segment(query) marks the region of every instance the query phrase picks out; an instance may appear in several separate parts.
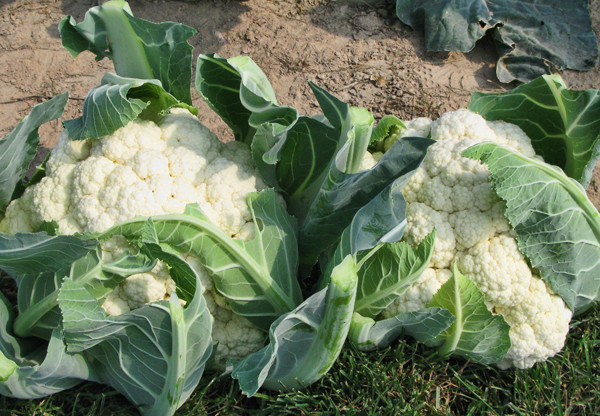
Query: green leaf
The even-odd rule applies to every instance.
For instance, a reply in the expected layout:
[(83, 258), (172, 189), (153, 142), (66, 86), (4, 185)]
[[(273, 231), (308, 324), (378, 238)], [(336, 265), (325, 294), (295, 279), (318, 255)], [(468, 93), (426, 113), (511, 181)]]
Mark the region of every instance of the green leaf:
[(124, 78), (107, 72), (103, 78), (101, 85), (92, 89), (88, 94), (84, 102), (81, 116), (73, 120), (65, 121), (64, 126), (68, 132), (70, 140), (81, 140), (89, 138), (98, 138), (110, 134), (139, 117), (149, 119), (154, 119), (171, 107), (180, 106), (180, 102), (173, 96), (164, 90), (159, 81), (150, 79), (143, 80), (131, 78)]
[(590, 70), (598, 66), (598, 43), (593, 30), (589, 10), (589, 2), (585, 0), (571, 0), (566, 7), (562, 0), (546, 0), (542, 3), (536, 0), (506, 0), (488, 2), (492, 14), (499, 23), (494, 30), (493, 34), (500, 57), (496, 70), (497, 77), (502, 83), (517, 80), (525, 82), (530, 81), (541, 75), (553, 73), (563, 69)]
[(565, 68), (581, 70), (593, 69), (598, 63), (598, 44), (592, 29), (587, 0), (572, 0), (566, 8), (563, 0), (545, 0), (541, 2), (537, 0), (434, 0), (426, 1), (412, 0), (396, 0), (396, 13), (402, 22), (425, 34), (426, 47), (430, 51), (460, 51), (467, 52), (473, 49), (476, 41), (483, 37), (489, 29), (492, 33), (500, 56), (496, 72), (500, 82), (510, 82), (514, 80), (529, 81), (541, 75), (552, 73)]
[(575, 91), (567, 89), (562, 79), (557, 75), (541, 77), (529, 83), (503, 93), (473, 93), (469, 105), (469, 109), (480, 114), (487, 120), (501, 120), (515, 124), (522, 128), (531, 140), (536, 153), (542, 156), (546, 162), (560, 167), (569, 176), (580, 182), (585, 188), (589, 184), (593, 170), (600, 155), (600, 95), (598, 90)]
[(269, 331), (270, 343), (261, 350), (234, 364), (232, 377), (239, 380), (240, 387), (246, 395), (252, 396), (262, 387), (270, 390), (285, 391), (306, 387), (320, 379), (333, 365), (343, 346), (350, 326), (357, 284), (356, 265), (352, 256), (348, 257), (334, 269), (329, 286), (313, 295), (292, 311), (282, 316), (273, 323)]
[(0, 268), (13, 277), (21, 275), (36, 275), (42, 270), (46, 272), (55, 272), (70, 266), (72, 262), (88, 253), (96, 247), (97, 242), (85, 240), (74, 236), (54, 236), (43, 233), (26, 234), (18, 233), (14, 235), (0, 234)]
[(432, 254), (435, 237), (435, 230), (426, 236), (415, 250), (407, 242), (401, 242), (384, 244), (372, 254), (365, 251), (358, 253), (359, 265), (359, 281), (355, 306), (355, 311), (368, 318), (373, 318), (386, 308), (411, 285), (417, 281), (429, 263)]
[(481, 160), (491, 171), (490, 180), (495, 191), (506, 203), (505, 215), (516, 232), (519, 249), (530, 261), (532, 268), (539, 270), (541, 278), (547, 281), (554, 292), (561, 296), (567, 305), (575, 312), (581, 312), (590, 307), (600, 296), (600, 215), (588, 198), (583, 187), (556, 167), (532, 158), (528, 158), (509, 149), (491, 143), (483, 143), (469, 148), (462, 152), (463, 156)]
[(321, 253), (335, 246), (344, 229), (350, 224), (357, 211), (378, 195), (394, 181), (399, 179), (403, 184), (419, 165), (426, 153), (428, 146), (434, 142), (426, 138), (409, 137), (395, 143), (372, 169), (352, 174), (346, 174), (332, 167), (326, 179), (312, 203), (304, 221), (300, 224), (300, 250), (303, 263), (313, 264)]
[(0, 235), (0, 267), (16, 280), (18, 287), (18, 301), (19, 315), (15, 322), (14, 329), (16, 334), (23, 337), (32, 335), (48, 339), (59, 323), (60, 317), (57, 307), (57, 297), (62, 280), (66, 275), (78, 280), (99, 298), (105, 295), (125, 277), (131, 274), (148, 271), (154, 266), (154, 262), (143, 255), (126, 253), (118, 258), (109, 262), (102, 260), (102, 253), (97, 241), (83, 239), (73, 236), (50, 236), (44, 233), (31, 234)]
[(494, 23), (486, 0), (430, 0), (425, 2), (417, 0), (396, 0), (396, 14), (401, 21), (414, 29), (424, 33), (427, 51), (458, 51), (467, 52), (473, 49), (477, 40), (481, 38)]
[[(289, 202), (289, 211), (299, 219), (303, 219), (319, 188), (338, 149), (339, 135), (336, 130), (326, 125), (322, 121), (309, 117), (301, 116), (293, 125), (286, 129), (284, 134), (280, 134), (274, 139), (279, 141), (278, 146), (280, 150), (276, 159), (275, 173), (277, 186), (284, 192)], [(262, 140), (266, 127), (262, 127), (257, 134), (253, 148), (254, 150)]]
[(0, 383), (6, 382), (18, 367), (18, 365), (13, 361), (9, 359), (0, 351)]
[(427, 305), (428, 308), (435, 307), (445, 308), (453, 314), (456, 319), (449, 328), (433, 339), (425, 342), (428, 346), (437, 346), (439, 357), (445, 357), (455, 355), (467, 358), (482, 364), (491, 364), (501, 361), (511, 345), (509, 334), (510, 327), (501, 315), (494, 315), (486, 308), (484, 296), (474, 283), (459, 272), (458, 268), (454, 264), (453, 275), (438, 291)]
[(75, 57), (82, 52), (88, 50), (95, 54), (98, 60), (107, 57), (112, 59), (118, 75), (125, 78), (154, 79), (159, 80), (164, 89), (178, 100), (191, 105), (192, 46), (186, 41), (197, 32), (192, 28), (178, 23), (168, 22), (158, 24), (134, 17), (127, 2), (119, 0), (113, 0), (91, 9), (87, 12), (82, 22), (77, 23), (73, 17), (67, 16), (58, 25), (64, 47)]
[(63, 316), (63, 332), (69, 353), (83, 351), (94, 360), (90, 361), (102, 381), (116, 389), (138, 407), (142, 415), (172, 415), (187, 399), (198, 384), (212, 351), (211, 333), (212, 329), (212, 320), (202, 293), (200, 278), (196, 275), (194, 299), (184, 308), (174, 293), (168, 301), (156, 302), (122, 315), (114, 317), (107, 316), (99, 305), (97, 300), (79, 282), (66, 279), (62, 285), (58, 300)]
[(447, 309), (433, 307), (413, 312), (402, 313), (390, 318), (377, 321), (372, 318), (365, 317), (355, 312), (353, 316), (348, 336), (349, 340), (360, 350), (369, 351), (384, 348), (391, 344), (395, 339), (404, 334), (408, 335), (423, 343), (431, 342), (443, 331), (447, 330), (455, 320), (454, 316)]
[(257, 127), (264, 122), (269, 122), (286, 126), (291, 124), (297, 119), (297, 111), (290, 107), (278, 106), (274, 92), (264, 73), (249, 57), (241, 56), (228, 59), (222, 58), (216, 54), (202, 54), (198, 57), (196, 73), (196, 89), (208, 104), (225, 122), (233, 130), (236, 140), (251, 143)]
[[(6, 396), (22, 399), (33, 399), (47, 396), (75, 386), (85, 380), (98, 381), (98, 379), (81, 354), (67, 354), (60, 331), (56, 329), (52, 332), (49, 342), (42, 341), (38, 342), (34, 339), (21, 339), (14, 336), (12, 329), (14, 318), (13, 308), (0, 291), (0, 375), (0, 394)], [(6, 360), (3, 365), (2, 360)]]
[(0, 140), (0, 215), (3, 215), (7, 205), (16, 197), (15, 191), (24, 178), (30, 164), (35, 156), (39, 142), (38, 128), (43, 124), (61, 116), (68, 99), (68, 94), (64, 93), (33, 107), (29, 114), (5, 137)]
[(253, 240), (245, 241), (232, 239), (224, 233), (203, 214), (196, 204), (188, 205), (184, 214), (169, 214), (152, 217), (150, 222), (145, 218), (136, 218), (119, 224), (107, 231), (99, 238), (107, 238), (116, 234), (131, 238), (150, 237), (178, 253), (192, 253), (198, 257), (211, 275), (219, 293), (228, 299), (229, 304), (234, 312), (245, 317), (258, 326), (265, 329), (279, 316), (295, 308), (303, 300), (297, 278), (298, 259), (295, 220), (287, 213), (273, 190), (269, 189), (257, 194), (248, 195), (248, 203), (254, 224), (255, 234)]
[(402, 133), (406, 128), (405, 124), (398, 118), (392, 115), (386, 115), (378, 122), (372, 133), (369, 145), (372, 151), (387, 152), (391, 146), (393, 144), (399, 139)]
[(354, 173), (358, 172), (369, 143), (374, 122), (374, 118), (368, 110), (358, 107), (352, 107), (338, 99), (323, 89), (310, 82), (308, 82), (317, 99), (325, 117), (338, 133), (337, 146), (335, 158), (335, 165), (337, 169), (345, 173)]

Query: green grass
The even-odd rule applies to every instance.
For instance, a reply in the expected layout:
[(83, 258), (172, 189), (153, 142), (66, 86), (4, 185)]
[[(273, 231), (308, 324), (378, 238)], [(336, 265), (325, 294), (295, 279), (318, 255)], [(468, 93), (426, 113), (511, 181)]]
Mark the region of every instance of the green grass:
[[(600, 307), (596, 307), (581, 317), (575, 318), (564, 351), (555, 357), (528, 370), (501, 370), (457, 360), (437, 361), (431, 358), (431, 350), (408, 339), (397, 343), (386, 349), (370, 353), (362, 353), (346, 347), (335, 365), (327, 376), (304, 391), (280, 394), (262, 391), (254, 398), (247, 398), (240, 393), (236, 383), (224, 377), (200, 386), (177, 414), (182, 416), (213, 415), (490, 415), (600, 415)], [(137, 415), (136, 410), (121, 396), (107, 388), (89, 383), (43, 400), (23, 401), (0, 397), (0, 411), (0, 415), (47, 416), (70, 415)]]

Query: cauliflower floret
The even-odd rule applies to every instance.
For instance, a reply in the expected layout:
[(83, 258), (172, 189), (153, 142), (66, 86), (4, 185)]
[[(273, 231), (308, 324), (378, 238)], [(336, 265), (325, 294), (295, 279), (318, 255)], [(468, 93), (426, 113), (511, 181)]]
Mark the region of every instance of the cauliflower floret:
[(425, 117), (421, 117), (412, 120), (405, 123), (406, 129), (402, 134), (403, 137), (427, 137), (430, 132), (432, 121), (431, 119)]
[(562, 348), (567, 334), (571, 313), (560, 297), (556, 296), (537, 275), (533, 274), (522, 254), (518, 250), (515, 235), (503, 213), (505, 205), (492, 190), (489, 180), (489, 170), (477, 160), (461, 157), (460, 152), (473, 145), (488, 141), (512, 148), (528, 157), (535, 157), (535, 152), (528, 137), (519, 127), (501, 121), (489, 122), (479, 115), (463, 109), (445, 114), (429, 125), (431, 138), (437, 141), (428, 150), (422, 164), (402, 190), (407, 202), (405, 240), (415, 247), (435, 228), (437, 233), (430, 265), (418, 280), (383, 313), (388, 318), (400, 312), (414, 311), (424, 308), (436, 292), (451, 276), (450, 266), (456, 261), (460, 271), (474, 282), (483, 293), (489, 310), (502, 315), (511, 328), (509, 333), (512, 345), (502, 362), (498, 364), (501, 368), (513, 367), (526, 368), (555, 354)]

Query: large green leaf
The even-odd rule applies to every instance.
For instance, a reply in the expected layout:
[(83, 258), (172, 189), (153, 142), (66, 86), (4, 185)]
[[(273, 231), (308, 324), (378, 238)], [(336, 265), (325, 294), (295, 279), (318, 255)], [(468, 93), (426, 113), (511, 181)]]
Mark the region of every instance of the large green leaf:
[(103, 382), (113, 387), (135, 404), (143, 415), (172, 415), (188, 398), (199, 382), (212, 351), (212, 320), (202, 293), (200, 278), (196, 274), (196, 286), (194, 298), (184, 308), (174, 293), (169, 300), (149, 304), (128, 313), (114, 317), (107, 316), (94, 297), (79, 282), (67, 279), (62, 284), (58, 300), (63, 316), (63, 332), (68, 352), (83, 352), (92, 359), (91, 364)]
[(198, 57), (196, 75), (196, 88), (208, 104), (226, 123), (233, 131), (236, 139), (251, 144), (257, 127), (261, 124), (267, 122), (285, 126), (292, 124), (298, 117), (296, 110), (290, 107), (279, 106), (271, 86), (263, 72), (249, 57), (241, 56), (226, 59), (214, 54), (202, 54)]
[[(124, 78), (107, 72), (103, 78), (101, 85), (92, 89), (88, 94), (84, 102), (81, 116), (73, 120), (68, 120), (63, 123), (69, 134), (70, 140), (80, 140), (90, 138), (98, 138), (112, 133), (138, 117), (152, 119), (174, 106), (180, 105), (179, 101), (173, 96), (164, 90), (159, 81), (151, 79), (144, 79)], [(185, 108), (193, 110), (190, 106)]]
[(541, 155), (546, 162), (561, 167), (567, 175), (587, 186), (591, 179), (593, 170), (600, 155), (600, 95), (598, 90), (575, 91), (567, 89), (559, 75), (541, 77), (529, 83), (503, 93), (473, 93), (469, 105), (469, 109), (480, 114), (488, 120), (501, 120), (518, 125), (527, 133), (537, 154)]
[(273, 323), (269, 331), (270, 343), (261, 350), (234, 364), (232, 377), (239, 380), (240, 387), (245, 394), (252, 396), (262, 387), (270, 390), (285, 391), (306, 387), (321, 378), (333, 365), (343, 346), (350, 326), (357, 286), (356, 266), (353, 256), (349, 256), (333, 270), (329, 286), (311, 296), (294, 310), (282, 316)]
[(400, 20), (414, 29), (424, 33), (427, 51), (460, 51), (467, 52), (473, 49), (475, 42), (483, 36), (492, 23), (492, 17), (485, 0), (396, 0), (396, 13)]
[(151, 236), (153, 241), (160, 241), (163, 246), (168, 246), (173, 252), (184, 253), (192, 253), (198, 257), (212, 276), (218, 292), (227, 298), (232, 309), (260, 327), (267, 329), (271, 323), (281, 315), (295, 308), (302, 300), (297, 274), (298, 259), (295, 220), (287, 213), (273, 190), (269, 189), (257, 194), (253, 194), (248, 197), (248, 203), (253, 219), (255, 231), (255, 237), (248, 241), (232, 239), (224, 233), (205, 216), (197, 205), (188, 205), (183, 214), (169, 214), (152, 217), (150, 221), (144, 218), (136, 218), (119, 224), (106, 232), (102, 238), (118, 234), (131, 238), (141, 238)]
[(0, 140), (0, 216), (4, 213), (5, 208), (13, 198), (15, 190), (24, 177), (35, 156), (39, 142), (38, 128), (45, 123), (61, 116), (68, 99), (68, 94), (64, 93), (33, 107), (31, 111), (7, 136)]
[(573, 0), (566, 4), (561, 0), (427, 0), (396, 0), (396, 13), (400, 20), (417, 30), (424, 32), (427, 49), (431, 51), (470, 51), (488, 30), (492, 31), (500, 57), (497, 67), (497, 77), (502, 82), (510, 82), (514, 80), (529, 81), (543, 74), (548, 74), (564, 68), (586, 70), (594, 68), (598, 62), (598, 46), (591, 24), (587, 0)]
[(35, 275), (41, 271), (54, 272), (70, 266), (72, 262), (88, 253), (96, 247), (97, 241), (86, 240), (73, 236), (54, 236), (43, 233), (24, 234), (18, 233), (14, 235), (0, 234), (0, 269), (14, 277), (22, 275)]
[(500, 362), (511, 346), (509, 335), (510, 327), (501, 315), (494, 315), (486, 307), (484, 296), (474, 283), (460, 273), (455, 264), (453, 271), (453, 275), (438, 291), (427, 305), (428, 308), (435, 307), (445, 308), (453, 314), (456, 319), (449, 328), (441, 333), (436, 338), (423, 341), (428, 345), (438, 347), (438, 354), (442, 357), (453, 355), (461, 356), (483, 364), (490, 364)]
[(91, 9), (87, 12), (82, 22), (77, 23), (73, 17), (67, 16), (58, 25), (64, 47), (75, 57), (82, 52), (88, 50), (95, 54), (98, 60), (107, 57), (113, 60), (117, 74), (122, 77), (144, 79), (157, 79), (165, 90), (180, 101), (191, 105), (192, 46), (186, 41), (197, 32), (192, 28), (178, 23), (168, 22), (158, 24), (134, 17), (127, 2), (120, 0), (113, 0)]
[(154, 267), (156, 261), (142, 253), (131, 253), (127, 252), (113, 260), (107, 261), (102, 259), (102, 253), (99, 245), (95, 250), (76, 260), (69, 265), (54, 272), (40, 272), (30, 275), (25, 275), (17, 277), (19, 315), (15, 321), (14, 330), (20, 336), (35, 336), (47, 339), (60, 321), (60, 314), (56, 304), (63, 278), (67, 276), (83, 285), (98, 300), (103, 298), (122, 281), (132, 274), (148, 272)]
[(135, 273), (139, 273), (151, 270), (155, 262), (142, 253), (131, 253), (127, 252), (115, 259), (108, 261), (102, 259), (102, 253), (97, 241), (84, 239), (74, 236), (52, 236), (45, 233), (0, 235), (0, 268), (12, 276), (16, 281), (19, 289), (17, 295), (19, 314), (16, 320), (14, 330), (20, 337), (33, 335), (48, 339), (60, 321), (60, 315), (56, 307), (58, 293), (63, 277), (69, 276), (85, 285), (97, 298), (103, 297), (125, 277)]
[(345, 173), (355, 173), (359, 171), (362, 160), (369, 144), (374, 123), (374, 118), (368, 110), (358, 107), (352, 107), (338, 99), (323, 89), (310, 82), (308, 82), (328, 122), (338, 132), (337, 151), (334, 162), (337, 169)]
[[(13, 336), (12, 325), (14, 321), (14, 311), (7, 299), (0, 293), (0, 394), (6, 396), (24, 399), (34, 399), (50, 395), (75, 386), (85, 380), (99, 381), (97, 377), (81, 354), (66, 354), (64, 342), (59, 330), (55, 329), (52, 333), (49, 342), (42, 341), (38, 342), (33, 339), (23, 339)], [(2, 374), (2, 367), (6, 372)], [(4, 381), (2, 375), (7, 377)], [(4, 366), (1, 363), (4, 359)]]
[(561, 296), (567, 305), (575, 312), (580, 312), (591, 306), (600, 295), (600, 215), (588, 198), (582, 185), (568, 177), (558, 168), (533, 158), (528, 158), (509, 149), (490, 143), (483, 143), (463, 151), (463, 156), (481, 160), (491, 171), (491, 182), (495, 191), (506, 203), (505, 215), (516, 232), (519, 249), (530, 261), (532, 268), (539, 270), (541, 277), (549, 283), (552, 290)]
[(365, 317), (372, 318), (376, 317), (381, 311), (385, 309), (410, 286), (417, 281), (429, 263), (433, 250), (435, 231), (424, 238), (417, 248), (413, 249), (408, 243), (404, 242), (389, 243), (385, 244), (372, 254), (368, 252), (364, 252), (357, 254), (360, 260), (359, 281), (355, 306), (355, 311)]
[(311, 205), (305, 219), (300, 226), (300, 251), (302, 255), (302, 262), (309, 264), (314, 263), (321, 253), (337, 244), (342, 232), (351, 222), (357, 211), (378, 195), (394, 181), (400, 179), (404, 182), (420, 164), (426, 153), (428, 146), (434, 142), (428, 138), (407, 137), (395, 143), (373, 168), (359, 173), (345, 173), (332, 166), (328, 175)]
[(323, 287), (328, 284), (330, 274), (332, 269), (344, 259), (348, 254), (357, 255), (360, 251), (368, 253), (382, 243), (388, 243), (395, 242), (400, 240), (406, 227), (405, 209), (407, 204), (401, 192), (408, 179), (408, 175), (397, 179), (389, 185), (381, 192), (358, 210), (352, 219), (351, 223), (343, 231), (333, 253), (325, 252), (320, 257), (320, 261), (323, 272), (320, 280), (319, 287)]

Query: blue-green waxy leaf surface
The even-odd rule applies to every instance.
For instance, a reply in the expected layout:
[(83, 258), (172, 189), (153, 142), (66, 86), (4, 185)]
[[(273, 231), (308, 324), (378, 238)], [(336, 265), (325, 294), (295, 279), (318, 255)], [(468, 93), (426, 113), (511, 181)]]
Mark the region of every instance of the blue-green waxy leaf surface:
[(374, 318), (418, 280), (422, 273), (429, 264), (433, 250), (435, 231), (424, 238), (418, 247), (414, 249), (406, 242), (385, 243), (373, 253), (366, 251), (358, 253), (360, 268), (358, 273), (359, 281), (355, 306), (355, 311), (366, 317)]
[(356, 212), (379, 194), (396, 180), (406, 181), (421, 162), (426, 153), (428, 147), (433, 141), (427, 138), (407, 137), (395, 143), (373, 168), (361, 172), (348, 174), (338, 170), (334, 166), (330, 171), (309, 209), (305, 219), (300, 226), (300, 251), (303, 256), (303, 260), (308, 263), (314, 262), (321, 253), (335, 245), (344, 229), (350, 224)]
[(107, 57), (113, 60), (116, 72), (120, 77), (143, 79), (157, 79), (165, 90), (179, 101), (191, 105), (192, 46), (186, 41), (197, 32), (193, 28), (174, 22), (154, 23), (134, 17), (126, 1), (114, 0), (92, 8), (87, 12), (82, 22), (78, 23), (73, 17), (67, 16), (58, 25), (64, 47), (75, 57), (80, 53), (88, 50), (95, 54), (98, 60)]
[(321, 378), (331, 367), (337, 358), (344, 344), (350, 325), (353, 309), (357, 283), (356, 266), (353, 256), (349, 256), (333, 270), (328, 287), (314, 294), (292, 311), (282, 316), (273, 323), (269, 331), (270, 343), (261, 350), (234, 364), (232, 376), (239, 381), (240, 387), (246, 395), (252, 396), (261, 388), (280, 391), (285, 391), (306, 387)]
[(510, 82), (514, 80), (530, 81), (543, 74), (549, 74), (565, 68), (581, 70), (590, 70), (598, 64), (598, 44), (592, 28), (587, 0), (573, 0), (567, 3), (561, 0), (396, 0), (396, 13), (400, 20), (419, 31), (424, 32), (427, 49), (431, 51), (460, 51), (467, 52), (473, 49), (477, 41), (490, 31), (496, 44), (500, 57), (496, 71), (498, 78), (501, 82)]
[(480, 114), (487, 120), (500, 120), (515, 124), (522, 128), (531, 140), (536, 153), (542, 156), (546, 162), (560, 167), (569, 176), (580, 182), (585, 188), (590, 183), (592, 172), (600, 155), (600, 92), (596, 90), (569, 90), (559, 75), (541, 77), (529, 83), (503, 93), (473, 93), (469, 105), (469, 109)]
[(444, 308), (432, 307), (417, 311), (401, 313), (393, 317), (381, 320), (365, 317), (356, 312), (353, 316), (348, 338), (359, 350), (368, 351), (384, 348), (391, 344), (394, 340), (404, 334), (408, 335), (420, 342), (429, 343), (437, 337), (451, 325), (456, 320), (451, 312)]
[[(201, 54), (198, 58), (196, 76), (196, 88), (208, 104), (224, 121), (233, 130), (236, 140), (251, 144), (257, 127), (263, 123), (268, 122), (282, 126), (287, 126), (294, 122), (298, 116), (296, 110), (290, 107), (279, 106), (271, 86), (263, 72), (249, 57), (241, 56), (226, 59), (220, 57), (216, 54)], [(255, 160), (260, 170), (262, 154)]]
[(70, 266), (72, 262), (88, 253), (96, 247), (97, 242), (86, 240), (73, 236), (54, 236), (43, 233), (24, 234), (18, 233), (14, 235), (0, 234), (0, 269), (13, 276), (38, 274), (42, 270), (46, 272), (54, 272)]
[(143, 415), (172, 415), (187, 399), (198, 384), (212, 352), (212, 320), (202, 293), (200, 278), (196, 276), (195, 298), (184, 307), (174, 293), (169, 300), (149, 304), (128, 313), (114, 317), (107, 316), (94, 297), (78, 282), (68, 279), (62, 284), (58, 300), (63, 316), (63, 333), (69, 352), (84, 352), (92, 359), (91, 364), (103, 383), (110, 385), (134, 403)]
[(434, 338), (423, 341), (430, 346), (436, 346), (440, 357), (446, 357), (452, 355), (464, 357), (483, 364), (492, 364), (500, 361), (508, 351), (511, 345), (509, 334), (510, 327), (501, 315), (494, 315), (486, 307), (484, 296), (477, 286), (460, 272), (455, 265), (453, 271), (453, 275), (438, 291), (427, 305), (428, 308), (435, 307), (444, 308), (451, 312), (455, 319), (451, 326)]
[(39, 142), (38, 128), (43, 124), (61, 116), (68, 99), (68, 94), (64, 93), (33, 107), (31, 111), (7, 136), (0, 140), (0, 214), (3, 214), (10, 201), (16, 197), (15, 192), (26, 173), (35, 156)]
[(58, 292), (64, 277), (68, 276), (84, 285), (98, 299), (103, 297), (126, 277), (132, 274), (150, 271), (156, 262), (141, 253), (135, 254), (125, 253), (114, 260), (103, 260), (101, 251), (97, 241), (83, 239), (73, 236), (51, 236), (44, 233), (30, 234), (0, 235), (0, 267), (14, 278), (18, 287), (17, 303), (19, 314), (14, 323), (14, 332), (21, 337), (32, 336), (49, 339), (60, 322), (60, 314), (57, 307)]
[(253, 194), (248, 197), (248, 205), (254, 222), (255, 236), (249, 241), (236, 240), (225, 234), (205, 216), (197, 205), (188, 205), (184, 214), (169, 214), (152, 217), (149, 222), (147, 218), (138, 218), (123, 222), (106, 232), (102, 239), (118, 233), (127, 237), (149, 238), (153, 241), (159, 241), (172, 252), (181, 253), (192, 253), (197, 256), (213, 278), (216, 288), (220, 294), (227, 298), (232, 310), (246, 318), (258, 326), (267, 330), (270, 324), (282, 314), (294, 309), (301, 302), (302, 297), (297, 277), (298, 258), (295, 220), (287, 213), (273, 190), (269, 189), (257, 194)]
[(526, 157), (512, 150), (490, 143), (482, 143), (463, 151), (464, 156), (481, 160), (491, 171), (490, 180), (495, 191), (506, 203), (505, 215), (516, 232), (519, 249), (529, 260), (533, 268), (539, 270), (541, 278), (547, 281), (554, 292), (561, 296), (567, 305), (576, 313), (589, 308), (600, 296), (600, 214), (587, 197), (584, 188), (573, 179), (568, 177), (558, 168), (535, 159)]
[[(164, 90), (159, 81), (152, 79), (146, 79), (124, 78), (107, 72), (103, 78), (101, 85), (92, 89), (87, 95), (83, 105), (81, 117), (63, 122), (71, 140), (81, 140), (89, 138), (98, 138), (112, 133), (138, 117), (152, 119), (172, 107), (181, 104), (176, 98)], [(193, 110), (190, 106), (185, 108)]]
[[(73, 387), (85, 380), (99, 381), (96, 375), (84, 358), (82, 354), (68, 354), (65, 350), (65, 345), (60, 332), (57, 328), (52, 332), (49, 342), (39, 340), (18, 338), (13, 334), (14, 311), (7, 299), (0, 292), (0, 394), (5, 396), (23, 399), (33, 399), (47, 396)], [(3, 367), (6, 378), (2, 379)]]

